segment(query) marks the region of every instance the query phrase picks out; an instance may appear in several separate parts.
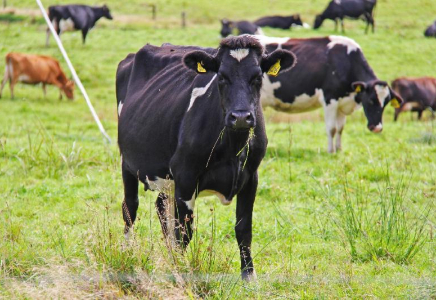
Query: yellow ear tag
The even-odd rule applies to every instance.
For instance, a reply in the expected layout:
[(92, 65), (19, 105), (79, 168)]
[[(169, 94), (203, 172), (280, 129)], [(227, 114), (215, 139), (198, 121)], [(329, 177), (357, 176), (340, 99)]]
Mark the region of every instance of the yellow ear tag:
[(279, 72), (281, 67), (280, 62), (280, 58), (275, 64), (271, 66), (267, 73), (267, 74), (275, 77), (277, 76)]
[(197, 71), (200, 73), (206, 73), (206, 69), (203, 67), (202, 63), (198, 62), (197, 65)]
[(357, 93), (361, 92), (361, 87), (362, 86), (358, 85), (355, 90), (356, 94)]
[(400, 106), (399, 101), (395, 98), (394, 97), (391, 101), (391, 105), (395, 108), (399, 108)]

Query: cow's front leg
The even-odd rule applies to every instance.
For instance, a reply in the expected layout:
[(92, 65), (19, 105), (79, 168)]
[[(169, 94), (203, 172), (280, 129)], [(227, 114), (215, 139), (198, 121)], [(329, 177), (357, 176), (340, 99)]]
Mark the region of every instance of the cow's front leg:
[(256, 274), (254, 269), (253, 262), (251, 255), (252, 229), (252, 219), (253, 207), (257, 188), (258, 180), (257, 171), (238, 194), (237, 196), (236, 219), (235, 232), (240, 252), (241, 266), (241, 273), (242, 279), (249, 281), (256, 279)]
[(331, 98), (330, 103), (324, 105), (324, 115), (325, 119), (326, 129), (328, 140), (328, 151), (329, 153), (333, 153), (336, 151), (334, 143), (334, 137), (336, 133), (337, 129), (336, 130), (338, 102), (339, 101), (337, 101)]
[(336, 122), (336, 151), (340, 151), (341, 149), (341, 139), (343, 130), (346, 120), (346, 115), (343, 114), (339, 112), (337, 113)]

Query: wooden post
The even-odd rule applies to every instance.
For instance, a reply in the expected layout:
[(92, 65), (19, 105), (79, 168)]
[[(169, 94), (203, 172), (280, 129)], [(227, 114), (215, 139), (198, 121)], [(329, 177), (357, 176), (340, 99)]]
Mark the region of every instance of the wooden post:
[(184, 11), (183, 10), (181, 14), (182, 22), (182, 28), (185, 28), (186, 26), (186, 12)]
[(156, 6), (157, 5), (153, 4), (148, 5), (151, 7), (152, 13), (152, 19), (155, 20), (156, 20)]

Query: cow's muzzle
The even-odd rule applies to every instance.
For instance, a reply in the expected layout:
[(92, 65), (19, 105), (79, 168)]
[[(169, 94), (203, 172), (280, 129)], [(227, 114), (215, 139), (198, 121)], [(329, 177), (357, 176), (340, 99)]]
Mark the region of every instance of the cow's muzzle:
[(235, 130), (244, 130), (249, 129), (255, 127), (255, 120), (254, 115), (252, 112), (248, 111), (232, 111), (234, 112), (229, 112), (226, 117), (225, 124), (226, 126)]
[(381, 123), (380, 123), (376, 125), (368, 125), (368, 129), (373, 132), (376, 133), (380, 133), (383, 129), (383, 127)]

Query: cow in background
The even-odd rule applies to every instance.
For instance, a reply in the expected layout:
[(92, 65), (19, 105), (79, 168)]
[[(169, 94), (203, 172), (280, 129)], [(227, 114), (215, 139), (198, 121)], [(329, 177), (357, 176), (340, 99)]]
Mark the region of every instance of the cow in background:
[(283, 29), (289, 29), (294, 25), (299, 26), (303, 26), (303, 23), (299, 14), (294, 14), (296, 15), (288, 16), (269, 16), (263, 17), (253, 22), (258, 26), (263, 27), (269, 27)]
[(62, 99), (62, 91), (69, 99), (74, 100), (74, 82), (67, 79), (57, 60), (51, 57), (46, 56), (17, 53), (8, 53), (6, 56), (5, 74), (0, 89), (0, 99), (4, 86), (9, 79), (11, 98), (14, 98), (14, 87), (17, 82), (22, 82), (28, 84), (35, 84), (42, 83), (42, 86), (45, 97), (46, 94), (46, 85), (49, 84), (57, 86), (60, 90), (60, 99)]
[(322, 24), (325, 19), (332, 19), (335, 23), (335, 31), (337, 31), (338, 21), (339, 19), (341, 23), (342, 32), (344, 32), (344, 27), (343, 20), (345, 17), (353, 19), (357, 19), (361, 18), (365, 20), (367, 24), (365, 31), (366, 34), (370, 25), (372, 26), (372, 31), (374, 34), (374, 16), (373, 11), (376, 5), (376, 0), (332, 0), (327, 7), (321, 14), (317, 15), (314, 24), (314, 29), (318, 29)]
[(425, 30), (424, 35), (427, 37), (436, 37), (436, 22), (435, 20), (433, 24), (432, 24)]
[(397, 121), (399, 114), (405, 111), (414, 111), (418, 112), (418, 120), (422, 118), (423, 111), (427, 109), (431, 109), (433, 118), (436, 110), (436, 78), (429, 77), (411, 78), (402, 77), (394, 80), (391, 85), (394, 91), (402, 97), (404, 101), (399, 108), (395, 110), (394, 120)]
[[(359, 45), (352, 39), (340, 36), (333, 36), (303, 39), (277, 38), (257, 36), (260, 42), (265, 45), (267, 52), (271, 52), (280, 49), (292, 51), (297, 56), (297, 64), (293, 69), (276, 77), (264, 75), (261, 100), (263, 107), (270, 106), (276, 110), (291, 113), (297, 113), (309, 111), (323, 107), (328, 139), (328, 152), (335, 152), (341, 149), (341, 136), (345, 125), (346, 117), (362, 106), (367, 120), (367, 128), (372, 132), (377, 133), (382, 131), (382, 112), (390, 101), (395, 107), (403, 100), (388, 86), (387, 82), (379, 80), (368, 63)], [(333, 142), (336, 136), (336, 143)]]
[[(93, 7), (85, 5), (62, 5), (57, 6), (49, 6), (49, 18), (59, 36), (64, 32), (69, 31), (82, 30), (82, 40), (84, 45), (85, 43), (86, 37), (90, 29), (92, 29), (100, 18), (104, 17), (112, 21), (113, 18), (108, 7), (104, 5), (100, 7)], [(47, 29), (46, 46), (48, 46), (49, 42), (50, 32), (48, 28)]]
[(263, 33), (260, 27), (253, 23), (248, 21), (233, 21), (226, 19), (222, 19), (221, 22), (222, 28), (220, 32), (221, 36), (224, 38), (232, 34), (233, 34), (235, 30), (236, 35), (248, 34), (255, 35), (263, 35)]

